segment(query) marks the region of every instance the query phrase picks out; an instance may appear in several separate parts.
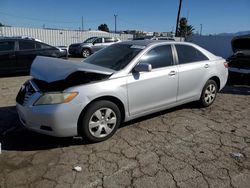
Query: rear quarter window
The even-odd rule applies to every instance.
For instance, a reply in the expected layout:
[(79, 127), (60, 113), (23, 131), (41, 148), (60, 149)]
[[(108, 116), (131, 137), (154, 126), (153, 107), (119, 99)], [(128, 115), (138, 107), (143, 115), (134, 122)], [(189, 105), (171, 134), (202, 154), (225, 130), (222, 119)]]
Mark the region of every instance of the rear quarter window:
[(208, 60), (208, 59), (204, 54), (194, 47), (187, 45), (175, 45), (177, 52), (178, 56), (179, 64), (183, 64), (195, 62)]
[(40, 43), (36, 43), (36, 49), (52, 49), (55, 48), (51, 46), (46, 44)]

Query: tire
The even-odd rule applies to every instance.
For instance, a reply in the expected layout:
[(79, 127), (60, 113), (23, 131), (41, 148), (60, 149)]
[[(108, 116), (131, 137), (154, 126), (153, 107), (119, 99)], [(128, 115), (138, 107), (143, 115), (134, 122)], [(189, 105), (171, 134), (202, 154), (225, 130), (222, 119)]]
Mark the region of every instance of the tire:
[(80, 133), (83, 137), (92, 142), (98, 142), (103, 141), (113, 136), (117, 129), (121, 123), (121, 113), (117, 105), (112, 102), (103, 100), (101, 101), (92, 102), (83, 115), (80, 127)]
[(86, 58), (91, 55), (91, 51), (88, 49), (86, 48), (82, 50), (82, 57), (85, 58)]
[(201, 98), (200, 96), (200, 101), (199, 101), (202, 107), (207, 107), (211, 105), (214, 101), (216, 97), (218, 89), (218, 87), (215, 81), (213, 80), (208, 80), (205, 85), (202, 91)]

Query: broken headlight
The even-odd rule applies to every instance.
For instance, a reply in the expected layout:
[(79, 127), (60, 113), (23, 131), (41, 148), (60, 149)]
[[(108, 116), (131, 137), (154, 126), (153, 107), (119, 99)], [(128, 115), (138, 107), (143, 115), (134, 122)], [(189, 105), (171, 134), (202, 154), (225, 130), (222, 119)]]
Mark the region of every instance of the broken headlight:
[(49, 93), (45, 93), (34, 103), (35, 107), (37, 105), (43, 105), (56, 104), (65, 103), (69, 102), (75, 98), (78, 94), (77, 92), (47, 92)]

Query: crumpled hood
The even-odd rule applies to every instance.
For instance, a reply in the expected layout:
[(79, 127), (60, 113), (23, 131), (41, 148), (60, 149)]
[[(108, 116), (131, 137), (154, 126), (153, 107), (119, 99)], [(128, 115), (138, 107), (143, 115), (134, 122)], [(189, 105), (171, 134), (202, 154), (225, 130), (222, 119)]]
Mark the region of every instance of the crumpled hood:
[(45, 81), (49, 83), (52, 82), (66, 79), (67, 77), (73, 73), (81, 71), (84, 72), (101, 74), (105, 75), (109, 75), (114, 74), (115, 70), (110, 69), (90, 64), (81, 62), (70, 61), (57, 58), (53, 58), (40, 56), (37, 56), (33, 62), (31, 68), (30, 75), (35, 78), (39, 80)]

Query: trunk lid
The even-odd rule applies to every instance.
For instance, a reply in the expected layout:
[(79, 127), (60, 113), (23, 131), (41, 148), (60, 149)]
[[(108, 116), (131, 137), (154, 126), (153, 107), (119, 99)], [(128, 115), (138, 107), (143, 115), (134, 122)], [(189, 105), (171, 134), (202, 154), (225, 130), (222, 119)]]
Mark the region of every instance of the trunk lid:
[(241, 36), (238, 36), (233, 38), (231, 42), (232, 48), (232, 49), (234, 53), (239, 52), (239, 51), (244, 53), (245, 51), (249, 56), (250, 54), (249, 55), (250, 49), (250, 35), (245, 35)]

